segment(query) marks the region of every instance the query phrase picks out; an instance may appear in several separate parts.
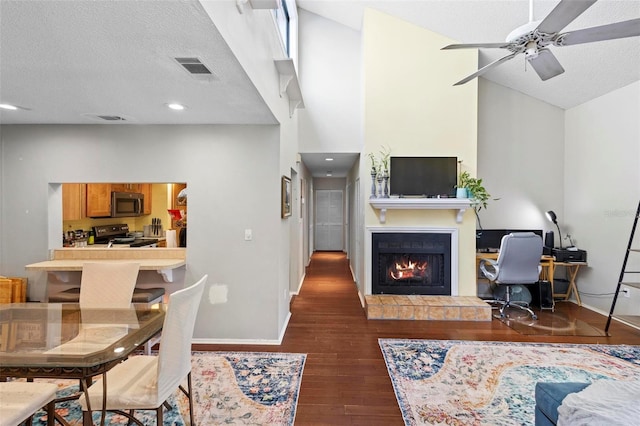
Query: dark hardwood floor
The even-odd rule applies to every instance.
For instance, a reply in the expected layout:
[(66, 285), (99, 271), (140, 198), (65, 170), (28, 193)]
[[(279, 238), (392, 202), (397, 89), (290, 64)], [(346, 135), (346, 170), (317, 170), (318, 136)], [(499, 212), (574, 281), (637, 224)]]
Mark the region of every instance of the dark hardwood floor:
[[(523, 336), (496, 319), (490, 322), (456, 322), (432, 321), (368, 320), (362, 307), (344, 254), (335, 252), (317, 252), (313, 256), (299, 295), (292, 300), (291, 307), (292, 316), (282, 343), (278, 346), (230, 345), (193, 345), (195, 350), (290, 352), (307, 354), (296, 414), (296, 425), (402, 425), (403, 421), (378, 343), (378, 338), (403, 338), (467, 340), (553, 342), (619, 344), (640, 345), (640, 331), (613, 321), (608, 337), (547, 336)], [(603, 330), (607, 318), (569, 302), (559, 302), (556, 309)]]

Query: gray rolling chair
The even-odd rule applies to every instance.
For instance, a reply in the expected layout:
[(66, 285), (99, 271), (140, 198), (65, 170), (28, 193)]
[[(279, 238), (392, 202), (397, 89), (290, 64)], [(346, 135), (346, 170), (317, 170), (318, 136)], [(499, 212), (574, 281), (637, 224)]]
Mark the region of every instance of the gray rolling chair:
[(503, 236), (499, 254), (497, 260), (487, 259), (481, 259), (480, 268), (482, 272), (491, 282), (501, 286), (505, 286), (505, 300), (497, 301), (503, 305), (500, 309), (500, 316), (504, 317), (506, 307), (517, 307), (530, 313), (533, 319), (537, 319), (536, 314), (528, 307), (528, 303), (511, 300), (511, 290), (513, 285), (532, 284), (538, 282), (541, 268), (540, 263), (543, 247), (542, 238), (532, 232), (523, 232), (519, 233), (513, 233)]

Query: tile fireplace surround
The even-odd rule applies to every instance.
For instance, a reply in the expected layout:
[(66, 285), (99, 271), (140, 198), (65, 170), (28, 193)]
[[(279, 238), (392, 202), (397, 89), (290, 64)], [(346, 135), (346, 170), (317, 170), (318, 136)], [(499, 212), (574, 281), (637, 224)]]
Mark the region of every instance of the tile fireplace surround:
[(431, 296), (409, 295), (369, 295), (365, 297), (366, 307), (367, 319), (419, 320), (458, 321), (492, 321), (492, 310), (490, 305), (481, 299), (471, 296)]
[(410, 295), (372, 294), (371, 276), (369, 275), (365, 291), (365, 308), (368, 319), (419, 320), (462, 321), (491, 321), (492, 315), (491, 306), (480, 298), (472, 296), (458, 296), (458, 230), (454, 228), (395, 227), (368, 227), (366, 234), (366, 249), (365, 264), (370, 272), (372, 265), (372, 234), (377, 233), (445, 233), (451, 235), (451, 295), (440, 296), (430, 295)]

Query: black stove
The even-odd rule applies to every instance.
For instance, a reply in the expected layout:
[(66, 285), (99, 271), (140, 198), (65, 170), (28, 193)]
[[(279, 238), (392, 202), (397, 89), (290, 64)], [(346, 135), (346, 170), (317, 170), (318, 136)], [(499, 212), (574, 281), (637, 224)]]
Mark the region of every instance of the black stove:
[(95, 235), (95, 244), (106, 244), (111, 243), (114, 245), (125, 245), (129, 247), (142, 247), (157, 244), (158, 240), (151, 238), (135, 238), (129, 236), (129, 226), (126, 224), (115, 224), (111, 225), (104, 225), (92, 227)]

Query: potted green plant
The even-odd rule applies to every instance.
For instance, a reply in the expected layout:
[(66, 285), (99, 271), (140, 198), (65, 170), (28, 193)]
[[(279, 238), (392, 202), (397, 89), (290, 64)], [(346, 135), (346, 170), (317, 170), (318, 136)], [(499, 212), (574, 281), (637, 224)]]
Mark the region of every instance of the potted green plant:
[(468, 186), (470, 182), (471, 177), (468, 172), (465, 171), (458, 174), (458, 183), (456, 187), (456, 198), (469, 198), (470, 196), (468, 189)]
[(490, 195), (482, 184), (482, 179), (472, 178), (467, 171), (461, 173), (460, 178), (460, 186), (467, 189), (468, 196), (471, 200), (473, 207), (478, 211), (483, 208), (487, 208), (487, 204), (490, 198)]
[[(487, 208), (488, 202), (491, 198), (491, 196), (483, 185), (481, 178), (472, 178), (468, 172), (465, 171), (459, 174), (459, 187), (466, 188), (470, 200), (480, 228), (481, 230), (482, 227), (478, 213), (482, 208)], [(498, 200), (496, 197), (492, 200)]]

